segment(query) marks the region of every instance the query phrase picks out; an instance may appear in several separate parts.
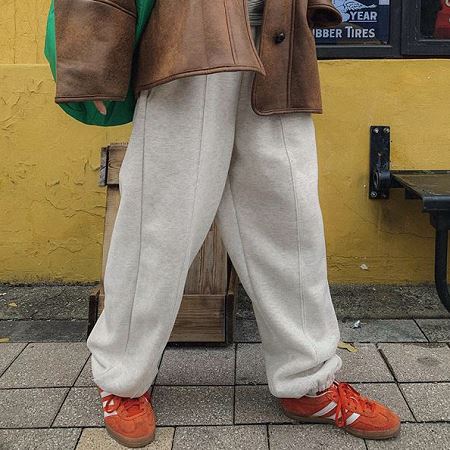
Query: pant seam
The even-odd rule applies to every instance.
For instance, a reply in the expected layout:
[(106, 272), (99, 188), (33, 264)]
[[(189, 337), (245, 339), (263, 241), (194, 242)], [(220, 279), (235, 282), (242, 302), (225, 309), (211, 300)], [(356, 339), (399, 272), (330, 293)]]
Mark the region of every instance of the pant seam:
[(142, 152), (141, 175), (141, 193), (139, 237), (139, 249), (137, 262), (138, 266), (137, 270), (136, 279), (134, 286), (133, 298), (131, 308), (128, 324), (127, 339), (123, 353), (123, 357), (125, 357), (128, 346), (130, 334), (132, 320), (136, 296), (137, 287), (139, 279), (141, 263), (142, 245), (143, 212), (143, 207), (144, 203), (143, 198), (145, 194), (144, 183), (144, 175), (145, 171), (144, 167), (145, 159), (145, 150), (146, 124), (148, 107), (148, 103), (151, 97), (151, 91), (149, 91), (145, 103), (143, 122), (142, 143)]
[[(193, 238), (192, 234), (192, 224), (193, 224), (196, 207), (198, 186), (200, 177), (199, 175), (202, 157), (202, 153), (204, 141), (204, 129), (205, 127), (207, 91), (208, 81), (208, 75), (205, 75), (204, 97), (203, 104), (202, 123), (200, 133), (199, 156), (198, 155), (197, 168), (196, 181), (194, 189), (194, 194), (192, 212), (187, 229), (188, 237), (188, 241), (185, 247), (185, 253), (182, 267), (178, 274), (177, 287), (175, 291), (175, 295), (178, 296), (179, 294), (182, 275), (185, 269), (190, 253)], [(177, 305), (176, 298), (172, 302), (172, 306), (169, 317), (172, 317), (176, 309)]]
[(255, 291), (254, 290), (253, 282), (252, 282), (248, 268), (247, 259), (242, 239), (239, 221), (238, 219), (237, 210), (231, 185), (231, 181), (229, 178), (228, 182), (230, 191), (230, 197), (232, 202), (234, 215), (235, 215), (236, 223), (238, 231), (239, 238), (244, 258), (246, 272), (254, 295), (256, 295)]
[[(208, 75), (205, 75), (204, 97), (203, 102), (202, 124), (200, 132), (200, 136), (199, 153), (197, 164), (196, 185), (195, 183), (194, 192), (193, 205), (190, 219), (188, 227), (188, 243), (185, 248), (185, 253), (184, 260), (182, 268), (179, 273), (176, 292), (178, 294), (180, 287), (181, 280), (183, 271), (189, 256), (191, 248), (193, 238), (192, 234), (192, 226), (194, 219), (195, 212), (197, 200), (197, 195), (199, 180), (200, 176), (199, 175), (202, 157), (202, 153), (204, 141), (204, 133), (206, 113), (205, 114), (206, 108), (207, 93), (208, 81)], [(173, 314), (177, 305), (175, 301), (173, 303), (170, 316), (172, 317)]]
[(298, 267), (298, 285), (300, 296), (300, 305), (302, 326), (302, 330), (305, 336), (309, 341), (314, 352), (315, 356), (315, 360), (314, 365), (316, 366), (319, 362), (317, 349), (315, 344), (307, 332), (305, 327), (306, 321), (304, 304), (303, 285), (303, 274), (301, 266), (301, 249), (300, 226), (299, 227), (300, 219), (300, 214), (298, 206), (298, 199), (295, 187), (295, 182), (291, 158), (289, 154), (283, 122), (283, 117), (279, 115), (280, 128), (282, 134), (283, 144), (289, 165), (290, 176), (292, 185), (292, 189), (295, 206), (296, 217), (297, 239)]
[[(135, 298), (135, 294), (136, 290), (139, 272), (141, 250), (142, 244), (142, 220), (143, 212), (142, 208), (144, 191), (143, 190), (143, 174), (144, 172), (143, 163), (145, 147), (145, 127), (147, 115), (147, 106), (149, 97), (153, 92), (150, 90), (146, 92), (146, 96), (144, 110), (143, 124), (142, 141), (143, 139), (142, 148), (142, 163), (141, 172), (142, 170), (141, 189), (142, 194), (141, 197), (141, 206), (140, 213), (141, 211), (140, 222), (140, 236), (138, 258), (137, 262), (138, 266), (138, 271), (137, 271), (135, 288), (133, 296), (130, 314), (130, 319), (128, 325), (127, 340), (123, 351), (122, 358), (126, 353), (128, 345), (132, 316)], [(109, 373), (114, 369), (119, 366), (121, 362), (121, 358), (119, 358), (118, 362), (101, 373), (101, 375), (95, 379), (104, 379), (105, 375)], [(133, 116), (133, 122), (136, 120), (137, 108), (137, 104)], [(120, 177), (120, 170), (119, 172), (119, 179)], [(140, 96), (139, 100), (142, 98)]]

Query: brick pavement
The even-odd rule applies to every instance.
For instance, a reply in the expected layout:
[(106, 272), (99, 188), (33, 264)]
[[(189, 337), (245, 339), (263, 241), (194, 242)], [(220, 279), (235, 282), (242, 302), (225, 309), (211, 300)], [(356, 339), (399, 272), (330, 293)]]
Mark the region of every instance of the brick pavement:
[[(160, 363), (160, 369), (152, 390), (158, 421), (156, 441), (147, 447), (157, 450), (203, 449), (207, 450), (268, 449), (274, 450), (295, 449), (450, 449), (450, 319), (446, 317), (363, 319), (360, 328), (353, 328), (353, 320), (341, 321), (342, 336), (357, 347), (357, 353), (339, 350), (345, 364), (338, 378), (352, 383), (362, 392), (388, 404), (400, 414), (403, 424), (400, 439), (384, 442), (362, 441), (330, 426), (298, 424), (284, 415), (267, 388), (261, 345), (254, 318), (250, 312), (241, 310), (237, 323), (236, 342), (228, 347), (168, 346)], [(89, 350), (79, 336), (73, 341), (13, 342), (0, 344), (0, 450), (26, 449), (103, 450), (123, 448), (110, 439), (103, 427), (98, 395), (91, 378)]]

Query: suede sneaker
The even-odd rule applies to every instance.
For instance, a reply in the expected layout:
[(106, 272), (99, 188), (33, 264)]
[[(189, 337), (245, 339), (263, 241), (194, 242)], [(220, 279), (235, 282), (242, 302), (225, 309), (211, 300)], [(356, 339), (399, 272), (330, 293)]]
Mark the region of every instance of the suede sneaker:
[(103, 409), (105, 426), (107, 431), (111, 437), (121, 444), (127, 447), (136, 448), (145, 446), (154, 440), (156, 425), (156, 417), (151, 402), (151, 394), (147, 392), (141, 396), (136, 398), (130, 398), (122, 397), (109, 393), (97, 386), (101, 397)]
[(307, 395), (300, 398), (280, 398), (281, 407), (287, 416), (300, 422), (319, 423), (332, 423), (350, 433), (361, 438), (370, 439), (385, 439), (397, 436), (400, 430), (400, 419), (395, 413), (385, 406), (373, 400), (364, 397), (348, 384), (335, 381), (329, 388), (313, 396)]

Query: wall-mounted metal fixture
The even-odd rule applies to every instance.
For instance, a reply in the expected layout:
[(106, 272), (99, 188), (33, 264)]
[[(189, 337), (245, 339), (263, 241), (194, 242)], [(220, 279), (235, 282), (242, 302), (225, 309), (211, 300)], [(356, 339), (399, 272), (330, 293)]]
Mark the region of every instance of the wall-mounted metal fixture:
[(439, 297), (446, 308), (450, 311), (450, 296), (447, 279), (448, 257), (448, 234), (450, 227), (450, 170), (390, 170), (390, 141), (391, 131), (389, 126), (370, 126), (370, 181), (369, 198), (373, 200), (388, 199), (390, 188), (405, 188), (405, 199), (421, 199), (423, 207), (422, 211), (430, 214), (430, 223), (436, 229), (435, 240), (435, 283)]

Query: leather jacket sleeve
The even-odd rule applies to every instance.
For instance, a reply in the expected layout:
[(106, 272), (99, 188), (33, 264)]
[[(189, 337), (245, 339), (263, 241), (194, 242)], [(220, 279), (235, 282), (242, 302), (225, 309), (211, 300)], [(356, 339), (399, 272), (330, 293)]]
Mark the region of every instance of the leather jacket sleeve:
[(130, 80), (134, 45), (136, 18), (136, 9), (135, 0), (55, 0), (56, 61), (56, 103), (71, 102), (81, 102), (89, 100), (124, 100), (127, 94)]
[(312, 28), (316, 27), (320, 27), (324, 28), (336, 26), (340, 24), (343, 19), (341, 14), (337, 8), (333, 4), (332, 0), (308, 0), (308, 8), (307, 15), (309, 23)]

